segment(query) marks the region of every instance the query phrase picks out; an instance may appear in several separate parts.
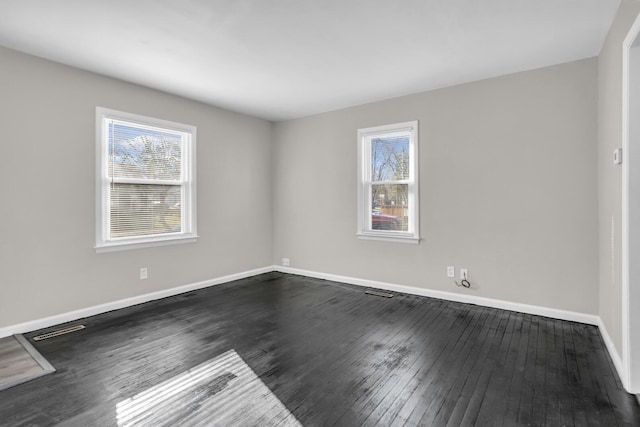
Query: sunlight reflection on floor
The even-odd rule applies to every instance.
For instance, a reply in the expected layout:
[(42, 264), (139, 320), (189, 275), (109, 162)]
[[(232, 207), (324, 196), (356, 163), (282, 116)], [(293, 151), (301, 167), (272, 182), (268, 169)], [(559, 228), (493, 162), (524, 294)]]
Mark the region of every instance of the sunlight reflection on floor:
[(173, 378), (148, 389), (117, 404), (116, 409), (118, 427), (137, 426), (218, 425), (285, 426), (302, 426), (297, 420), (233, 349), (221, 355), (203, 363)]

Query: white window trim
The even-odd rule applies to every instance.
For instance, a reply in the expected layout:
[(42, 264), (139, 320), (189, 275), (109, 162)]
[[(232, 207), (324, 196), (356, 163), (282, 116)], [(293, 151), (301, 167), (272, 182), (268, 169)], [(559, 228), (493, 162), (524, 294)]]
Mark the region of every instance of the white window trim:
[[(96, 107), (96, 116), (95, 193), (96, 197), (95, 204), (95, 237), (96, 241), (95, 250), (99, 253), (183, 243), (197, 242), (196, 165), (196, 127), (179, 123), (100, 107)], [(132, 122), (153, 127), (160, 127), (191, 134), (184, 153), (183, 160), (186, 174), (188, 178), (183, 203), (186, 208), (183, 218), (185, 232), (166, 235), (143, 236), (113, 239), (108, 239), (110, 201), (108, 188), (109, 182), (105, 159), (108, 155), (108, 144), (105, 144), (105, 119), (114, 119)]]
[[(418, 149), (418, 120), (408, 122), (358, 129), (358, 179), (357, 194), (358, 200), (357, 205), (357, 239), (363, 239), (418, 244), (420, 240), (419, 231), (419, 175), (418, 166), (419, 162)], [(395, 132), (410, 132), (409, 152), (410, 156), (410, 169), (408, 185), (409, 232), (398, 231), (370, 230), (371, 207), (368, 188), (371, 179), (370, 164), (370, 153), (367, 141), (370, 137), (381, 134), (389, 134)]]

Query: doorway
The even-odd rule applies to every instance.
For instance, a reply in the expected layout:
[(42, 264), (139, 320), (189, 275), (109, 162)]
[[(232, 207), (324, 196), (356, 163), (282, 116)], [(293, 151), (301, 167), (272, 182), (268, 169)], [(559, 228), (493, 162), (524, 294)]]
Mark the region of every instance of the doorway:
[(623, 384), (628, 392), (640, 395), (640, 261), (640, 200), (640, 17), (637, 17), (623, 44), (623, 140), (622, 144), (624, 159), (622, 165), (622, 333), (623, 346), (622, 357), (624, 372)]

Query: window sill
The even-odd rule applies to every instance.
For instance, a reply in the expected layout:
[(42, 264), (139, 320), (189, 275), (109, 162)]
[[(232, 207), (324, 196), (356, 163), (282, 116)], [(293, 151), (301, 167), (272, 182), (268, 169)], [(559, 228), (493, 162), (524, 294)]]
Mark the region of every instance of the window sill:
[(394, 234), (370, 233), (357, 233), (356, 235), (358, 239), (365, 240), (385, 241), (389, 242), (402, 243), (415, 244), (419, 244), (421, 239), (418, 237), (402, 235)]
[(186, 236), (181, 236), (177, 237), (173, 236), (168, 238), (156, 239), (147, 239), (131, 240), (124, 242), (113, 242), (103, 243), (95, 246), (96, 253), (112, 252), (119, 251), (145, 248), (178, 244), (197, 242), (199, 236), (195, 235), (190, 235)]

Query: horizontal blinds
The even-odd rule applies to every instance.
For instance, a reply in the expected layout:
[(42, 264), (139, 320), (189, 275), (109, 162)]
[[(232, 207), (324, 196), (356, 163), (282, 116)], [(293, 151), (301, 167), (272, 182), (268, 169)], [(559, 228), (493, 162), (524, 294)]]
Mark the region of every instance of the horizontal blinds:
[(181, 186), (174, 185), (124, 184), (120, 183), (110, 185), (111, 193), (110, 222), (111, 226), (111, 238), (115, 238), (162, 234), (182, 232)]
[(110, 205), (110, 238), (135, 237), (183, 232), (182, 216), (183, 184), (183, 171), (184, 133), (108, 119), (108, 141), (107, 172), (109, 183)]

